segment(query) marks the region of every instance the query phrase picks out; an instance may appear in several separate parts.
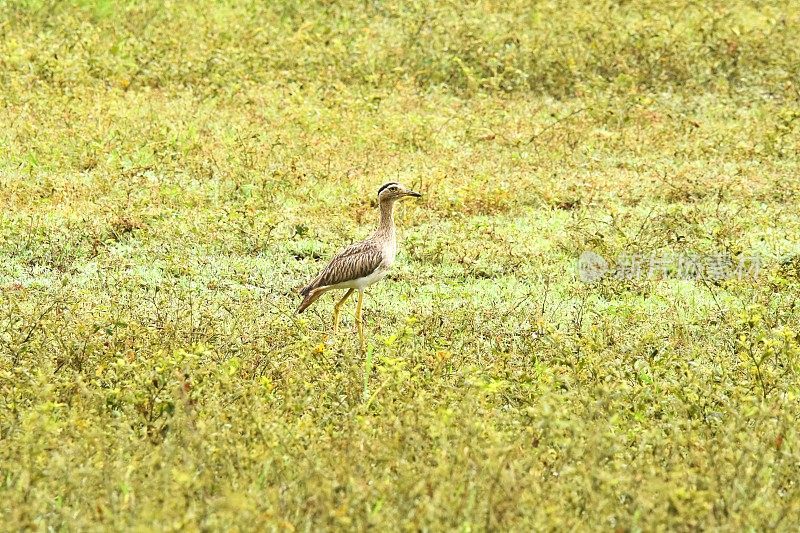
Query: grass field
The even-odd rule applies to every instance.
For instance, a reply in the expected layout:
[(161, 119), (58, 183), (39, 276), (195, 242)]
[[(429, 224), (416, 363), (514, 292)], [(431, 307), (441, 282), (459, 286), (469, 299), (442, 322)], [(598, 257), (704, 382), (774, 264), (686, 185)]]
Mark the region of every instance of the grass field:
[[(800, 520), (800, 241), (800, 12), (791, 0), (561, 0), (449, 3), (418, 1), (144, 2), (0, 0), (0, 530), (349, 530), (408, 531), (789, 529)], [(392, 276), (368, 290), (365, 308), (368, 353), (358, 349), (351, 302), (337, 337), (330, 337), (331, 294), (299, 317), (297, 292), (340, 247), (366, 236), (377, 221), (376, 190), (385, 181), (400, 181), (424, 193), (423, 201), (405, 203), (397, 214), (402, 247)], [(759, 268), (745, 276), (680, 276), (673, 264), (637, 275), (615, 276), (624, 260), (693, 257), (759, 258)], [(595, 283), (583, 283), (575, 266), (585, 250), (608, 259), (610, 272)]]

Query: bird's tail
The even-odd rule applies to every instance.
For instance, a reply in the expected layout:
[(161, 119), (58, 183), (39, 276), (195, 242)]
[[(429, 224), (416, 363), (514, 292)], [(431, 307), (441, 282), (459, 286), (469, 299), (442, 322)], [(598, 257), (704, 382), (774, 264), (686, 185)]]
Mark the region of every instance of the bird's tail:
[(313, 290), (305, 291), (305, 289), (300, 293), (304, 295), (304, 298), (297, 310), (297, 313), (300, 314), (317, 300), (321, 295), (323, 291)]

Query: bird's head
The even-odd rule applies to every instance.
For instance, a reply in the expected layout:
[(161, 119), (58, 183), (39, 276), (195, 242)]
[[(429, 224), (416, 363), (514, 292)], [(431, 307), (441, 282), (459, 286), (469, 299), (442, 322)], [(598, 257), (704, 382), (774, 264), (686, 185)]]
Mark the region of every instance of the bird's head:
[(422, 196), (421, 194), (397, 182), (388, 182), (381, 186), (378, 191), (378, 199), (379, 203), (390, 201), (392, 202), (407, 197), (413, 197), (418, 198)]

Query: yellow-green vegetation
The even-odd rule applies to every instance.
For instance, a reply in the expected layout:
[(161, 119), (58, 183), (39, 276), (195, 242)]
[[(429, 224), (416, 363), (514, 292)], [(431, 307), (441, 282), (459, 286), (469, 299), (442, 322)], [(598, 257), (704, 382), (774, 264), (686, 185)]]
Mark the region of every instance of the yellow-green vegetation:
[[(800, 11), (792, 0), (555, 0), (498, 2), (300, 1), (249, 2), (0, 0), (0, 529), (87, 530), (547, 530), (784, 529), (799, 522), (800, 229)], [(423, 201), (400, 208), (401, 250), (393, 275), (366, 293), (367, 353), (360, 353), (349, 303), (339, 336), (330, 338), (331, 295), (298, 318), (296, 292), (337, 249), (368, 234), (376, 220), (375, 192), (390, 179), (423, 191)], [(585, 249), (609, 258), (723, 254), (763, 259), (756, 277), (607, 276), (591, 285), (580, 281), (574, 265)]]

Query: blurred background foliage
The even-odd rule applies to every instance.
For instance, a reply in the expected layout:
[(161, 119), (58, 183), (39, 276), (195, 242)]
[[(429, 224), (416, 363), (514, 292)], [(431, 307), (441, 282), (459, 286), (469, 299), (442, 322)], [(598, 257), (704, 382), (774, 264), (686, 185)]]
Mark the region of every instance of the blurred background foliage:
[(576, 0), (440, 2), (316, 1), (303, 2), (75, 1), (3, 1), (2, 82), (42, 83), (62, 88), (90, 84), (116, 84), (124, 88), (191, 88), (204, 94), (226, 94), (250, 83), (320, 83), (388, 87), (403, 81), (422, 88), (442, 86), (461, 94), (477, 91), (523, 92), (569, 97), (599, 90), (624, 91), (737, 92), (795, 97), (800, 57), (796, 44), (800, 15), (782, 0), (680, 1), (585, 1)]

